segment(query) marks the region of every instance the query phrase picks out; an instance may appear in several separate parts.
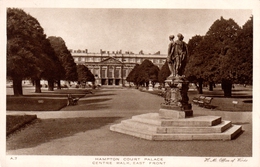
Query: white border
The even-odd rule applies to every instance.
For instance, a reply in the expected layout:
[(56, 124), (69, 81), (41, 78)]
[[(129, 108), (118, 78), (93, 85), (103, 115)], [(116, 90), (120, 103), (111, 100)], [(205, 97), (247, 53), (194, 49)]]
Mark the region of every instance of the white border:
[[(254, 18), (254, 59), (253, 63), (254, 71), (254, 83), (253, 96), (254, 100), (253, 111), (253, 157), (245, 158), (249, 161), (246, 163), (203, 163), (204, 159), (203, 157), (162, 157), (167, 162), (167, 166), (201, 166), (199, 167), (208, 166), (214, 167), (217, 166), (234, 166), (238, 167), (242, 166), (249, 167), (247, 166), (254, 167), (260, 166), (259, 146), (259, 131), (260, 123), (259, 125), (260, 116), (258, 110), (259, 106), (255, 103), (259, 102), (258, 96), (259, 88), (258, 84), (259, 78), (257, 74), (258, 71), (260, 51), (259, 47), (260, 11), (260, 0), (213, 0), (156, 0), (100, 0), (76, 0), (72, 1), (56, 0), (0, 0), (1, 32), (0, 31), (1, 47), (0, 51), (1, 55), (0, 61), (5, 68), (6, 42), (6, 32), (5, 28), (6, 22), (6, 7), (24, 7), (41, 8), (45, 7), (60, 8), (151, 8), (162, 9), (171, 8), (194, 9), (252, 9)], [(1, 166), (9, 166), (16, 167), (27, 166), (25, 167), (34, 166), (60, 166), (64, 167), (75, 166), (100, 166), (91, 164), (95, 157), (91, 156), (18, 156), (19, 160), (15, 161), (9, 159), (14, 157), (5, 155), (5, 126), (1, 126), (1, 132), (4, 132), (1, 136), (1, 141), (4, 145), (1, 146)], [(5, 122), (5, 110), (6, 106), (5, 95), (5, 90), (6, 68), (0, 71), (0, 75), (3, 80), (0, 84), (1, 94), (1, 113), (4, 114), (1, 118), (1, 122)], [(104, 166), (112, 166), (110, 165), (101, 165)]]

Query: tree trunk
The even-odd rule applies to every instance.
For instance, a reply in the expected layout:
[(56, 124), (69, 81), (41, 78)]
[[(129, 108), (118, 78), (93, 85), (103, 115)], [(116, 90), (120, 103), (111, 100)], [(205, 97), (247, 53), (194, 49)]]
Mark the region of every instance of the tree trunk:
[(224, 89), (224, 96), (227, 97), (231, 97), (232, 95), (232, 85), (230, 88)]
[(41, 93), (41, 88), (40, 79), (35, 79), (35, 93)]
[(48, 90), (50, 91), (54, 91), (54, 81), (52, 80), (48, 80)]
[(209, 91), (213, 91), (214, 82), (209, 82)]
[(15, 96), (18, 96), (23, 95), (22, 84), (22, 79), (20, 78), (13, 78), (13, 91)]
[(203, 89), (202, 91), (203, 87), (203, 79), (199, 78), (198, 80), (199, 86), (199, 91), (198, 89), (199, 93), (199, 94), (203, 94)]
[(61, 89), (60, 79), (59, 81), (58, 79), (57, 84), (57, 89)]
[(228, 79), (223, 79), (222, 82), (222, 88), (224, 92), (224, 97), (231, 97), (232, 95), (232, 81)]

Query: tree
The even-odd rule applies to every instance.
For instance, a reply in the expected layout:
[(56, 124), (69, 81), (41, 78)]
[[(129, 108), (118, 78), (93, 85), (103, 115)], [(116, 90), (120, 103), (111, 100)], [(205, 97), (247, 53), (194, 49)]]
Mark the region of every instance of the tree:
[(142, 85), (143, 86), (148, 86), (150, 81), (152, 82), (153, 86), (158, 82), (158, 75), (159, 71), (160, 71), (158, 66), (154, 65), (151, 61), (146, 59), (140, 64), (142, 65), (136, 64), (135, 66), (129, 74), (126, 79), (129, 82), (133, 82), (136, 86), (137, 88)]
[(236, 57), (231, 61), (235, 63), (234, 64), (232, 70), (232, 76), (234, 76), (235, 82), (243, 84), (252, 84), (253, 76), (253, 27), (253, 17), (251, 17), (243, 26), (241, 31), (238, 32), (238, 37), (236, 41), (235, 42), (236, 51), (235, 53)]
[(64, 41), (61, 37), (57, 37), (52, 36), (48, 37), (48, 38), (53, 49), (54, 49), (55, 53), (62, 65), (64, 69), (64, 73), (60, 75), (60, 79), (57, 81), (58, 85), (58, 89), (60, 89), (60, 81), (61, 79), (69, 81), (77, 81), (78, 74), (77, 73), (77, 68), (76, 63), (75, 63), (73, 58)]
[[(210, 86), (210, 90), (213, 90), (213, 86), (214, 82), (220, 82), (224, 80), (230, 80), (230, 74), (233, 70), (233, 66), (230, 64), (231, 60), (235, 59), (235, 52), (236, 48), (234, 44), (238, 37), (238, 33), (241, 29), (236, 22), (232, 19), (226, 20), (222, 16), (220, 19), (215, 21), (209, 29), (205, 36), (201, 39), (197, 38), (200, 42), (195, 48), (191, 56), (193, 60), (188, 62), (189, 69), (188, 76), (192, 76), (192, 75), (197, 77), (197, 79), (203, 80), (208, 82)], [(224, 82), (227, 84), (232, 84), (232, 82)], [(189, 42), (192, 47), (194, 42)]]
[(201, 41), (203, 40), (204, 36), (196, 35), (194, 36), (190, 39), (188, 43), (189, 53), (191, 55), (195, 54)]
[(158, 66), (155, 66), (150, 60), (146, 59), (137, 67), (137, 68), (135, 72), (134, 81), (138, 88), (141, 84), (142, 85), (148, 86), (149, 85), (149, 81), (151, 81), (154, 86), (157, 81), (158, 83), (158, 74), (159, 70)]
[(136, 85), (137, 85), (135, 77), (139, 66), (139, 64), (136, 64), (134, 68), (131, 70), (126, 79), (127, 82), (132, 82)]
[(8, 8), (7, 11), (7, 76), (13, 79), (13, 85), (14, 95), (23, 95), (22, 88), (22, 80), (26, 78), (34, 78), (39, 79), (45, 71), (46, 67), (46, 61), (47, 61), (45, 52), (42, 48), (42, 43), (46, 38), (45, 34), (43, 33), (43, 29), (35, 18), (24, 12), (23, 10), (15, 8)]
[(58, 57), (55, 53), (55, 52), (50, 43), (49, 39), (46, 39), (43, 46), (46, 53), (50, 59), (51, 60), (46, 71), (46, 72), (43, 77), (44, 79), (48, 80), (48, 89), (49, 91), (53, 91), (54, 89), (54, 83), (61, 79), (62, 78), (62, 74), (66, 73), (63, 71), (65, 71)]
[(79, 82), (82, 84), (83, 83), (90, 82), (94, 82), (95, 80), (95, 78), (91, 71), (84, 65), (77, 65), (78, 81)]
[(228, 60), (235, 58), (234, 49), (235, 51), (234, 44), (237, 38), (238, 33), (241, 29), (236, 22), (233, 19), (225, 20), (222, 16), (221, 19), (214, 22), (212, 26), (210, 28), (205, 37), (205, 41), (209, 42), (212, 46), (210, 50), (211, 56), (212, 54), (212, 59), (208, 65), (206, 66), (207, 70), (207, 74), (206, 72), (208, 78), (205, 78), (209, 81), (216, 81), (220, 82), (223, 79), (227, 79), (229, 76), (231, 69), (232, 71), (232, 66), (230, 66), (230, 61)]
[(188, 43), (189, 53), (189, 58), (186, 67), (185, 74), (190, 82), (194, 83), (196, 86), (198, 90), (199, 94), (201, 94), (203, 93), (202, 88), (203, 84), (202, 86), (203, 81), (202, 76), (204, 70), (203, 69), (203, 54), (206, 54), (204, 53), (200, 53), (200, 52), (199, 48), (202, 47), (201, 45), (205, 46), (202, 43), (204, 36), (202, 36), (196, 35), (190, 39)]
[(158, 74), (158, 82), (161, 83), (165, 83), (163, 82), (167, 79), (168, 75), (169, 77), (171, 73), (169, 69), (168, 63), (165, 61), (165, 62)]

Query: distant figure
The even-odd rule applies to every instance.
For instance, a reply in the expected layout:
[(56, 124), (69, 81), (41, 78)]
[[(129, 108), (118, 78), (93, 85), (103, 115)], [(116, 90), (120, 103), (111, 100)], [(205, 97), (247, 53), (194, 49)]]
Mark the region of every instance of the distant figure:
[(184, 73), (185, 67), (187, 62), (188, 50), (187, 44), (183, 41), (184, 37), (183, 35), (179, 33), (177, 36), (178, 38), (179, 39), (174, 42), (170, 43), (168, 49), (168, 55), (167, 60), (171, 73), (170, 77), (173, 76), (182, 76)]
[(74, 98), (70, 95), (72, 94), (68, 94), (67, 106), (71, 105), (75, 105), (79, 103), (78, 102), (79, 98)]

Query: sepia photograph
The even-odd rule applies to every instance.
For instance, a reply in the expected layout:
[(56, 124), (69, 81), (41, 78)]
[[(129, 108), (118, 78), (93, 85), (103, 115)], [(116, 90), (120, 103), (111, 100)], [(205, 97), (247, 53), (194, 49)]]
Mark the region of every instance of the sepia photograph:
[(113, 0), (109, 2), (101, 0), (93, 1), (49, 1), (27, 0), (25, 1), (0, 1), (2, 25), (1, 36), (4, 41), (1, 45), (3, 82), (1, 82), (2, 94), (1, 102), (3, 127), (1, 129), (1, 166), (6, 167), (52, 166), (77, 167), (137, 166), (160, 167), (176, 166), (181, 167), (250, 166), (259, 167), (259, 137), (258, 84), (259, 78), (257, 77), (259, 49), (259, 14), (260, 1), (254, 0), (247, 1), (187, 1), (183, 2), (163, 0), (145, 1)]

